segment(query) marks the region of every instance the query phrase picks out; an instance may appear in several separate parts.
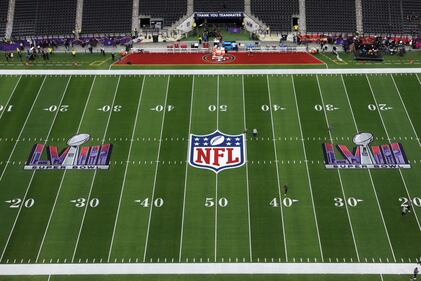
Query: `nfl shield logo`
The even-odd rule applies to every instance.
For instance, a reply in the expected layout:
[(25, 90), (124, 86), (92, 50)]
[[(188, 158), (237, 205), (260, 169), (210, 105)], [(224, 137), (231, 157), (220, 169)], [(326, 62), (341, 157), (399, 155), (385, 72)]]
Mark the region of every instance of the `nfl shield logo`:
[(202, 169), (206, 169), (214, 171), (216, 173), (225, 169), (238, 168), (245, 164), (246, 159), (245, 146), (245, 137), (243, 134), (237, 135), (227, 135), (217, 131), (208, 135), (198, 135), (190, 134), (189, 160), (189, 164), (194, 167)]

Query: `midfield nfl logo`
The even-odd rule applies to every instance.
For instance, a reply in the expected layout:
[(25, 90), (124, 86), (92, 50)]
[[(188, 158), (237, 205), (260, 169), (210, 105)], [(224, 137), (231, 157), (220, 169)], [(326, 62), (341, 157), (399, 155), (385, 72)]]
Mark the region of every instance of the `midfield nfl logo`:
[[(85, 170), (108, 169), (112, 145), (108, 144), (99, 145), (88, 147), (79, 147), (90, 140), (90, 136), (87, 134), (80, 134), (74, 136), (67, 141), (68, 147), (66, 148), (59, 154), (56, 146), (46, 146), (43, 144), (38, 144), (34, 145), (29, 158), (24, 168), (26, 170), (57, 170), (72, 169)], [(47, 148), (47, 156), (48, 160), (41, 160), (44, 148)]]
[(334, 145), (330, 143), (323, 144), (323, 148), (325, 159), (325, 167), (329, 169), (355, 169), (359, 168), (368, 169), (385, 168), (390, 169), (409, 168), (411, 167), (407, 159), (403, 148), (400, 143), (382, 144), (383, 145), (370, 146), (370, 143), (373, 142), (374, 136), (370, 133), (360, 133), (353, 138), (353, 142), (357, 145), (351, 153), (347, 146), (343, 145), (336, 145), (337, 149), (345, 159), (336, 159), (334, 148)]
[(246, 160), (245, 137), (243, 134), (237, 135), (227, 135), (217, 131), (208, 135), (196, 135), (192, 134), (190, 135), (189, 160), (189, 164), (194, 167), (202, 169), (207, 169), (217, 173), (223, 170), (237, 168), (243, 166)]

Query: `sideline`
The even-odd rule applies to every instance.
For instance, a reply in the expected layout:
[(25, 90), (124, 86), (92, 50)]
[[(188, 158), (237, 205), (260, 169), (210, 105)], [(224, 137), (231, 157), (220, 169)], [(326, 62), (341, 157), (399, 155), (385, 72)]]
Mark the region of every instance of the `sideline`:
[(272, 75), (283, 75), (296, 74), (300, 75), (317, 74), (406, 74), (421, 73), (421, 68), (351, 68), (346, 69), (178, 69), (174, 70), (166, 69), (156, 69), (142, 70), (138, 69), (118, 70), (113, 69), (109, 70), (0, 70), (0, 75)]
[(185, 263), (163, 264), (126, 264), (123, 263), (119, 264), (41, 264), (19, 265), (0, 265), (0, 276), (5, 275), (101, 275), (124, 274), (230, 274), (410, 274), (413, 270), (416, 264), (408, 263)]

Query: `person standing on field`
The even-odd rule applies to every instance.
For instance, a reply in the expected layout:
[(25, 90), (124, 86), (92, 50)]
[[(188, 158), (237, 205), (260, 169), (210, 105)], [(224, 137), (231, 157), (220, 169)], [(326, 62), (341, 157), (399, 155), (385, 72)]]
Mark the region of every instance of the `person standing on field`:
[(252, 132), (254, 138), (255, 137), (256, 138), (258, 134), (258, 131), (255, 127)]

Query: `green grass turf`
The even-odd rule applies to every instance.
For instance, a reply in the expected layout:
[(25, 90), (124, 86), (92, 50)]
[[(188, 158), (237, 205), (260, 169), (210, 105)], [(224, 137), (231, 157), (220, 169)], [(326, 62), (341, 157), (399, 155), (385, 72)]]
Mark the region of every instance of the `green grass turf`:
[[(418, 171), (421, 159), (419, 137), (421, 126), (419, 95), (421, 88), (419, 77), (412, 75), (302, 75), (266, 76), (262, 75), (234, 76), (57, 76), (1, 76), (0, 149), (0, 245), (1, 263), (191, 262), (414, 262), (420, 255), (421, 236), (418, 221), (421, 214), (420, 206), (414, 205), (414, 211), (403, 218), (400, 213), (400, 197), (420, 198), (421, 177)], [(395, 140), (402, 143), (413, 168), (406, 170), (328, 170), (324, 168), (321, 144), (330, 140), (353, 147), (352, 138), (359, 131), (373, 132), (376, 145)], [(78, 132), (87, 132), (93, 137), (88, 144), (112, 143), (111, 169), (107, 171), (24, 171), (23, 166), (33, 145), (40, 142), (63, 147), (67, 139)], [(189, 133), (208, 134), (217, 129), (229, 134), (240, 134), (246, 129), (259, 128), (258, 138), (247, 137), (248, 164), (240, 168), (224, 171), (219, 174), (186, 166)], [(7, 201), (12, 199), (33, 200), (32, 207), (12, 208)], [(75, 207), (75, 199), (98, 200), (98, 206)], [(335, 206), (335, 201), (361, 199), (357, 206)], [(205, 207), (205, 200), (216, 201), (227, 200), (227, 206)], [(391, 110), (369, 110), (384, 103)], [(53, 106), (66, 106), (67, 110), (55, 110)], [(285, 183), (290, 187), (287, 194), (282, 190)], [(163, 206), (154, 206), (160, 199)], [(329, 132), (327, 123), (334, 127)]]
[(383, 275), (382, 277), (379, 275), (117, 275), (109, 276), (105, 275), (89, 276), (76, 276), (26, 276), (2, 277), (1, 281), (82, 281), (115, 281), (147, 280), (154, 281), (182, 281), (186, 280), (213, 281), (232, 281), (249, 280), (258, 281), (262, 280), (275, 281), (296, 281), (300, 280), (331, 281), (337, 280), (352, 281), (379, 281), (383, 280), (388, 281), (399, 281), (408, 280), (409, 275)]
[[(112, 65), (111, 55), (107, 54), (105, 57), (99, 54), (78, 53), (75, 59), (68, 53), (56, 53), (46, 62), (39, 58), (30, 65), (26, 65), (20, 61), (17, 56), (12, 60), (7, 62), (4, 56), (0, 54), (0, 69), (110, 69), (108, 68), (117, 69), (216, 69), (249, 69), (250, 65), (214, 65), (161, 65), (157, 66), (151, 65), (133, 65), (129, 66), (123, 65)], [(257, 65), (253, 65), (253, 68), (264, 69), (283, 68), (296, 68), (300, 69), (307, 68), (390, 68), (405, 67), (409, 68), (421, 66), (421, 52), (417, 51), (410, 51), (403, 57), (387, 55), (383, 62), (363, 62), (355, 61), (353, 54), (346, 53), (341, 53), (340, 55), (344, 62), (340, 62), (336, 60), (336, 56), (330, 53), (320, 54), (314, 55), (326, 64), (323, 65)]]

